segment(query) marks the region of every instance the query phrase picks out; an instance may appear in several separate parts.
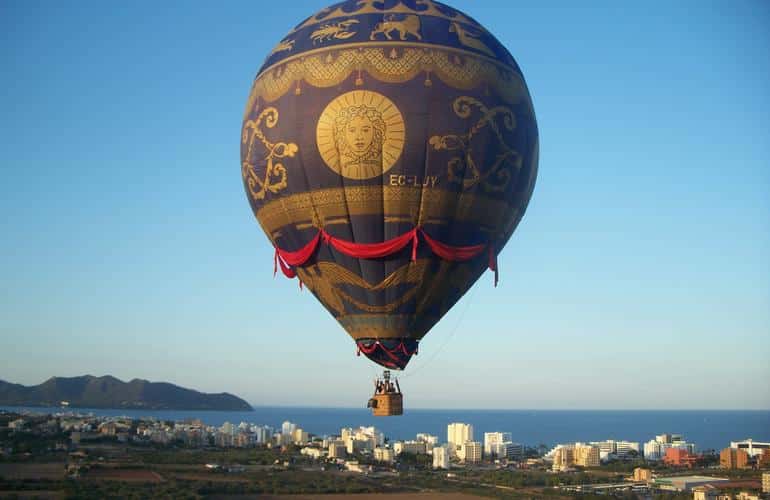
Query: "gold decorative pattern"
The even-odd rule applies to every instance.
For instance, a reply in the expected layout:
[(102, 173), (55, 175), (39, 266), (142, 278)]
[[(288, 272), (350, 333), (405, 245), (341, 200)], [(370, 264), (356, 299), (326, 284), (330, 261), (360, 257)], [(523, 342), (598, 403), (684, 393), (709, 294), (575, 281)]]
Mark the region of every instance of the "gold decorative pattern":
[[(476, 108), (482, 115), (466, 134), (456, 135), (433, 136), (429, 139), (429, 143), (435, 150), (460, 151), (462, 155), (451, 158), (448, 163), (448, 181), (461, 182), (464, 190), (470, 189), (479, 184), (488, 191), (503, 191), (510, 181), (511, 177), (510, 171), (502, 166), (509, 164), (518, 170), (522, 166), (522, 156), (508, 146), (498, 124), (498, 116), (502, 119), (503, 125), (508, 132), (513, 131), (515, 127), (515, 117), (510, 108), (503, 106), (497, 106), (490, 109), (479, 100), (468, 96), (463, 96), (456, 99), (453, 104), (453, 110), (458, 117), (465, 119), (470, 118)], [(498, 141), (499, 151), (491, 165), (482, 173), (474, 160), (471, 142), (475, 135), (488, 126)]]
[(270, 55), (283, 51), (291, 51), (295, 43), (295, 39), (284, 39), (276, 45), (270, 53)]
[(419, 16), (411, 14), (403, 16), (400, 20), (393, 14), (385, 16), (383, 21), (376, 24), (370, 35), (370, 40), (374, 40), (380, 35), (384, 35), (385, 39), (392, 40), (392, 32), (397, 32), (401, 41), (406, 40), (410, 34), (418, 40), (423, 40), (420, 31), (420, 21)]
[[(523, 99), (529, 99), (526, 87), (520, 75), (511, 69), (491, 59), (471, 52), (449, 48), (428, 48), (409, 42), (369, 42), (347, 45), (343, 48), (328, 48), (316, 51), (309, 51), (285, 60), (261, 73), (253, 84), (245, 112), (249, 113), (258, 97), (268, 102), (273, 102), (296, 87), (297, 82), (303, 81), (310, 85), (321, 88), (327, 88), (339, 85), (355, 72), (365, 72), (377, 80), (387, 83), (403, 83), (413, 79), (423, 72), (428, 72), (453, 88), (469, 91), (486, 84), (507, 102), (513, 104)], [(394, 47), (400, 49), (397, 54), (393, 52)]]
[(485, 44), (479, 39), (480, 34), (468, 29), (464, 28), (457, 22), (450, 23), (449, 32), (457, 35), (459, 43), (464, 46), (478, 50), (492, 57), (495, 57), (494, 52)]
[(313, 41), (314, 44), (335, 39), (341, 40), (348, 39), (358, 33), (354, 30), (348, 31), (352, 26), (359, 23), (359, 21), (355, 19), (349, 19), (347, 20), (331, 24), (325, 24), (311, 33), (310, 37)]
[(390, 8), (384, 9), (378, 6), (384, 5), (381, 0), (362, 0), (358, 3), (359, 8), (352, 12), (346, 12), (339, 7), (335, 8), (329, 7), (322, 10), (293, 29), (291, 33), (295, 32), (307, 27), (334, 19), (353, 15), (370, 14), (414, 14), (422, 16), (430, 16), (472, 25), (483, 31), (483, 28), (471, 19), (456, 11), (454, 16), (448, 15), (437, 8), (432, 0), (415, 0), (414, 5), (423, 9), (413, 9), (400, 2)]
[[(287, 172), (282, 163), (273, 161), (275, 160), (294, 156), (298, 150), (298, 146), (294, 143), (279, 142), (275, 143), (269, 142), (260, 128), (263, 120), (268, 128), (273, 128), (278, 122), (278, 110), (273, 107), (268, 107), (261, 112), (256, 120), (249, 120), (244, 123), (242, 133), (242, 142), (248, 146), (242, 164), (242, 176), (250, 194), (257, 201), (265, 198), (267, 192), (276, 193), (287, 187)], [(258, 140), (266, 150), (264, 158), (266, 165), (264, 177), (260, 179), (255, 170), (255, 164), (250, 162), (254, 155), (254, 149)]]
[(318, 224), (325, 225), (334, 220), (349, 220), (349, 216), (378, 215), (387, 218), (409, 219), (416, 225), (419, 219), (425, 225), (433, 220), (446, 220), (447, 213), (456, 221), (474, 223), (482, 230), (498, 232), (497, 219), (510, 214), (515, 215), (516, 208), (504, 201), (474, 193), (464, 193), (462, 197), (455, 192), (438, 189), (427, 189), (417, 186), (378, 186), (354, 186), (324, 189), (288, 195), (266, 203), (257, 211), (256, 216), (264, 231), (270, 236), (287, 225)]
[(311, 266), (297, 268), (297, 272), (301, 280), (319, 299), (328, 309), (332, 310), (338, 315), (343, 315), (345, 311), (345, 303), (351, 304), (360, 310), (371, 313), (390, 313), (413, 298), (418, 290), (418, 286), (412, 286), (408, 291), (403, 291), (395, 301), (381, 305), (372, 305), (359, 301), (344, 291), (340, 286), (345, 285), (358, 287), (371, 292), (382, 291), (393, 286), (418, 284), (423, 277), (429, 263), (430, 259), (422, 259), (415, 262), (411, 262), (391, 273), (382, 281), (375, 285), (371, 285), (359, 276), (340, 265), (332, 262), (320, 262)]
[(328, 167), (343, 177), (360, 180), (381, 176), (393, 166), (402, 153), (405, 141), (405, 126), (403, 117), (397, 106), (388, 98), (376, 92), (357, 90), (340, 95), (332, 100), (322, 112), (317, 124), (316, 135), (317, 146), (321, 157)]

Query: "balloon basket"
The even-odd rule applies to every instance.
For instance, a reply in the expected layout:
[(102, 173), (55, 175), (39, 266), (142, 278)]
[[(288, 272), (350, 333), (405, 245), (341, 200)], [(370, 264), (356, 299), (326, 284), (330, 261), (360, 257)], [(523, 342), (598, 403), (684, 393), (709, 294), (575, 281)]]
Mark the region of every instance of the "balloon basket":
[(390, 371), (385, 371), (382, 379), (378, 378), (375, 381), (375, 392), (368, 402), (367, 407), (372, 409), (373, 416), (395, 416), (403, 414), (403, 395), (397, 380), (390, 382)]

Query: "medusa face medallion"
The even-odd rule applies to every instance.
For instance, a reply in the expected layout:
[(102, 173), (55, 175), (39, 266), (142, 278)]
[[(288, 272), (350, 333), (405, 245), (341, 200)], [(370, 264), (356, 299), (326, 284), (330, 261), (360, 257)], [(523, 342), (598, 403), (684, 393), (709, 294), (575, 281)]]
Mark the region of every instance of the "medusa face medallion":
[(403, 150), (405, 134), (405, 125), (400, 111), (392, 101), (381, 94), (370, 91), (353, 91), (339, 96), (330, 102), (322, 112), (317, 125), (316, 135), (317, 145), (320, 154), (327, 166), (345, 178), (361, 180), (380, 176), (391, 168), (399, 158)]

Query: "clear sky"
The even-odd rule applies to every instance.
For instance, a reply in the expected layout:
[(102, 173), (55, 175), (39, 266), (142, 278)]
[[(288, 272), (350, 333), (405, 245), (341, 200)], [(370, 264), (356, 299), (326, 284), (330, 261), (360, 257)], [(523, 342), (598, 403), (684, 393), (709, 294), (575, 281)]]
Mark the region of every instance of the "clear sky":
[[(523, 70), (533, 98), (540, 131), (540, 170), (534, 196), (522, 224), (500, 256), (501, 283), (496, 289), (487, 273), (429, 335), (402, 380), (408, 408), (770, 408), (770, 3), (764, 1), (504, 2), (459, 0), (451, 4), (479, 20), (507, 46)], [(268, 52), (297, 22), (327, 5), (325, 0), (277, 2), (0, 2), (0, 170), (0, 379), (34, 385), (52, 376), (100, 375), (168, 381), (207, 392), (229, 391), (260, 405), (360, 406), (368, 399), (377, 365), (356, 356), (353, 342), (309, 293), (299, 291), (295, 281), (272, 278), (272, 249), (249, 209), (239, 173), (239, 138), (242, 112), (252, 79)]]

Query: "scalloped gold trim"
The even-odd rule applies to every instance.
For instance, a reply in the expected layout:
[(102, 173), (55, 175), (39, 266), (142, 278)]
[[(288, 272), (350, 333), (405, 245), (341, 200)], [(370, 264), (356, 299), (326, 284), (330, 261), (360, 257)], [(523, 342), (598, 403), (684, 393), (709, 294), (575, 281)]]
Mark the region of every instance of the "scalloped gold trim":
[(256, 217), (266, 234), (274, 241), (279, 230), (291, 224), (303, 228), (343, 223), (349, 223), (349, 216), (378, 215), (387, 220), (412, 221), (414, 225), (446, 222), (448, 214), (452, 220), (475, 223), (481, 230), (494, 234), (502, 232), (505, 221), (518, 218), (518, 210), (505, 201), (467, 192), (460, 194), (450, 191), (409, 186), (376, 185), (315, 190), (284, 196), (267, 203), (257, 210)]
[(525, 83), (519, 74), (510, 68), (483, 56), (459, 49), (418, 46), (412, 43), (383, 42), (348, 44), (343, 48), (329, 48), (309, 51), (281, 62), (262, 72), (253, 84), (245, 111), (245, 119), (251, 111), (257, 98), (272, 103), (292, 89), (297, 89), (299, 81), (318, 88), (329, 88), (340, 84), (356, 72), (364, 72), (379, 81), (387, 83), (403, 83), (411, 80), (425, 72), (426, 85), (430, 85), (430, 78), (435, 76), (451, 87), (462, 90), (471, 90), (487, 84), (509, 104), (514, 104), (523, 99), (530, 99)]

